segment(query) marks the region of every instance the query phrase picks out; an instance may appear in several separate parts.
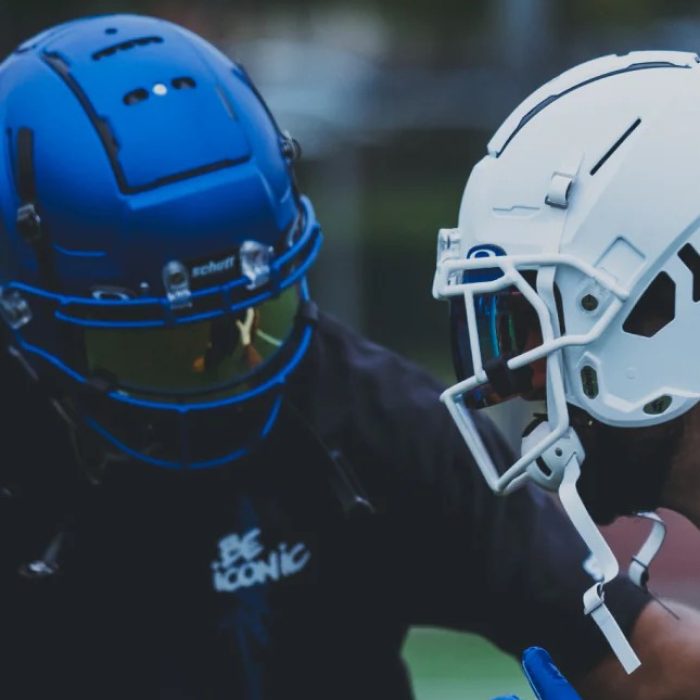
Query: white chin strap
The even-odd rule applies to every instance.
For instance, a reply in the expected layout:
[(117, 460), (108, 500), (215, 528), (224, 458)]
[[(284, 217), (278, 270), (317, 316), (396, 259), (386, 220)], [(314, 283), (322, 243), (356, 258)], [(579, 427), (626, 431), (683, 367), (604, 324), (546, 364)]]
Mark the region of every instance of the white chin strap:
[(583, 596), (584, 613), (591, 616), (605, 637), (627, 673), (633, 672), (641, 663), (621, 629), (604, 602), (604, 586), (616, 577), (619, 571), (617, 559), (595, 524), (584, 505), (577, 491), (576, 484), (580, 476), (580, 467), (577, 455), (573, 455), (564, 470), (558, 493), (563, 507), (577, 530), (589, 549), (602, 575), (602, 579), (586, 591)]
[[(569, 428), (566, 434), (542, 455), (547, 468), (546, 473), (534, 462), (528, 470), (531, 479), (550, 490), (557, 490), (562, 505), (574, 526), (590, 551), (593, 562), (600, 574), (600, 580), (583, 594), (584, 613), (596, 623), (627, 673), (631, 673), (642, 664), (606, 604), (604, 598), (604, 586), (618, 576), (619, 570), (617, 559), (588, 512), (576, 488), (581, 473), (580, 465), (585, 455), (580, 442), (573, 429)], [(638, 515), (652, 522), (651, 532), (630, 565), (629, 576), (635, 584), (646, 589), (649, 566), (663, 544), (665, 533), (665, 525), (659, 517), (651, 512)], [(551, 430), (545, 421), (523, 440), (523, 453), (534, 442), (541, 440), (543, 434)]]
[(640, 512), (636, 516), (651, 522), (652, 526), (651, 530), (640, 550), (632, 559), (628, 570), (628, 574), (631, 580), (639, 587), (646, 589), (649, 577), (649, 567), (652, 561), (662, 548), (666, 534), (666, 526), (662, 519), (656, 514), (651, 512)]

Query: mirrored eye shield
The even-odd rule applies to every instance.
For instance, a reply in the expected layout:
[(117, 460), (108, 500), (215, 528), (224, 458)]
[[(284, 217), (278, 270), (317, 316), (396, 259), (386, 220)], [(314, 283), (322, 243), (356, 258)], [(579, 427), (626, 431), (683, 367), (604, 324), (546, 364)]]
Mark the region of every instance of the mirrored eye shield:
[[(465, 298), (467, 319), (473, 329), (477, 327), (474, 299), (475, 295), (495, 293), (509, 286), (516, 287), (530, 304), (537, 314), (542, 330), (543, 344), (508, 360), (508, 368), (515, 370), (566, 346), (586, 344), (599, 335), (602, 328), (608, 324), (630, 294), (630, 289), (623, 287), (608, 274), (572, 256), (564, 254), (545, 255), (508, 255), (495, 257), (462, 259), (456, 258), (439, 258), (433, 285), (433, 296), (438, 299), (449, 299), (460, 296)], [(548, 308), (538, 294), (521, 274), (521, 270), (541, 269), (545, 266), (555, 268), (562, 266), (572, 267), (595, 281), (615, 297), (586, 334), (554, 336)], [(471, 352), (475, 360), (474, 376), (450, 388), (455, 393), (463, 393), (488, 380), (480, 361), (481, 355), (476, 334), (471, 334), (469, 340), (472, 345)], [(488, 275), (471, 275), (463, 273), (490, 271)]]
[(38, 306), (50, 308), (56, 320), (84, 327), (101, 328), (154, 328), (213, 319), (219, 316), (240, 311), (248, 307), (260, 304), (301, 280), (316, 258), (322, 242), (322, 233), (307, 200), (303, 200), (306, 213), (306, 223), (302, 233), (289, 249), (270, 262), (269, 282), (255, 289), (250, 289), (251, 281), (247, 276), (242, 276), (222, 284), (192, 291), (190, 307), (175, 310), (170, 299), (165, 296), (157, 297), (152, 296), (129, 299), (102, 299), (64, 295), (15, 281), (11, 281), (2, 286), (2, 297), (7, 298), (16, 293), (26, 300), (32, 312)]
[(315, 305), (307, 298), (306, 285), (302, 283), (302, 296), (303, 300), (292, 335), (280, 352), (259, 374), (257, 382), (248, 389), (222, 398), (208, 398), (206, 394), (214, 394), (248, 382), (253, 377), (244, 377), (226, 386), (216, 387), (210, 391), (203, 391), (199, 396), (189, 396), (185, 403), (175, 403), (145, 396), (133, 396), (116, 388), (110, 387), (74, 369), (60, 358), (38, 346), (26, 342), (17, 334), (16, 344), (18, 348), (41, 363), (50, 370), (58, 370), (60, 375), (68, 378), (77, 384), (79, 395), (84, 392), (89, 395), (100, 394), (123, 404), (175, 413), (186, 414), (192, 411), (205, 411), (235, 404), (242, 404), (250, 400), (280, 389), (302, 360), (312, 340), (317, 313)]

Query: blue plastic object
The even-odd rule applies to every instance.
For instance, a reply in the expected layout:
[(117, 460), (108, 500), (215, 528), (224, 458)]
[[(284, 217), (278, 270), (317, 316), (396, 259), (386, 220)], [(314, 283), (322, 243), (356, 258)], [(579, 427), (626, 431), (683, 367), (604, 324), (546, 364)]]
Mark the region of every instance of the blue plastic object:
[[(538, 647), (530, 647), (523, 653), (522, 664), (525, 674), (538, 700), (581, 700), (580, 696), (573, 688), (556, 667), (547, 651)], [(518, 696), (502, 696), (493, 700), (519, 700)]]

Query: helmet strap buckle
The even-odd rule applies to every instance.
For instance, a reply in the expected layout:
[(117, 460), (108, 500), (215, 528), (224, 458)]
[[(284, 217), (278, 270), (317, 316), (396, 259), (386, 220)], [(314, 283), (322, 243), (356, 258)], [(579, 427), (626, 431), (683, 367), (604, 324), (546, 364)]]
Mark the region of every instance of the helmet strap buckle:
[(188, 308), (192, 306), (189, 271), (180, 261), (171, 261), (163, 267), (162, 277), (168, 301), (170, 303), (171, 309), (176, 310)]
[(17, 330), (29, 323), (32, 319), (32, 311), (27, 301), (19, 292), (15, 291), (7, 293), (0, 287), (0, 315), (3, 319), (13, 330)]

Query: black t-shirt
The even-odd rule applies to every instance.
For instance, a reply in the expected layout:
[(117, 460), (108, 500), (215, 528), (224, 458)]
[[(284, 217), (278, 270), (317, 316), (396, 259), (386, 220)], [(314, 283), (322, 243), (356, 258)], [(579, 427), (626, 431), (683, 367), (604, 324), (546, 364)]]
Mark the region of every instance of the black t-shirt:
[[(490, 493), (446, 410), (438, 401), (440, 386), (420, 369), (321, 315), (312, 347), (289, 387), (285, 408), (270, 437), (254, 456), (222, 469), (197, 473), (176, 473), (129, 463), (113, 467), (99, 487), (72, 484), (71, 455), (64, 430), (45, 403), (38, 401), (16, 367), (0, 367), (5, 383), (2, 434), (6, 480), (13, 495), (0, 498), (0, 660), (0, 696), (10, 699), (27, 697), (208, 699), (231, 698), (411, 698), (410, 683), (399, 652), (410, 625), (431, 625), (478, 632), (514, 655), (533, 643), (549, 648), (566, 673), (584, 672), (608, 651), (592, 621), (583, 617), (581, 595), (592, 581), (582, 567), (587, 553), (572, 528), (544, 494), (528, 488), (501, 500)], [(22, 563), (37, 557), (60, 528), (66, 531), (61, 573), (44, 580), (28, 580), (16, 573)], [(608, 602), (627, 631), (649, 598), (623, 578), (608, 588)], [(488, 447), (503, 462), (511, 457), (493, 427), (479, 420)]]

